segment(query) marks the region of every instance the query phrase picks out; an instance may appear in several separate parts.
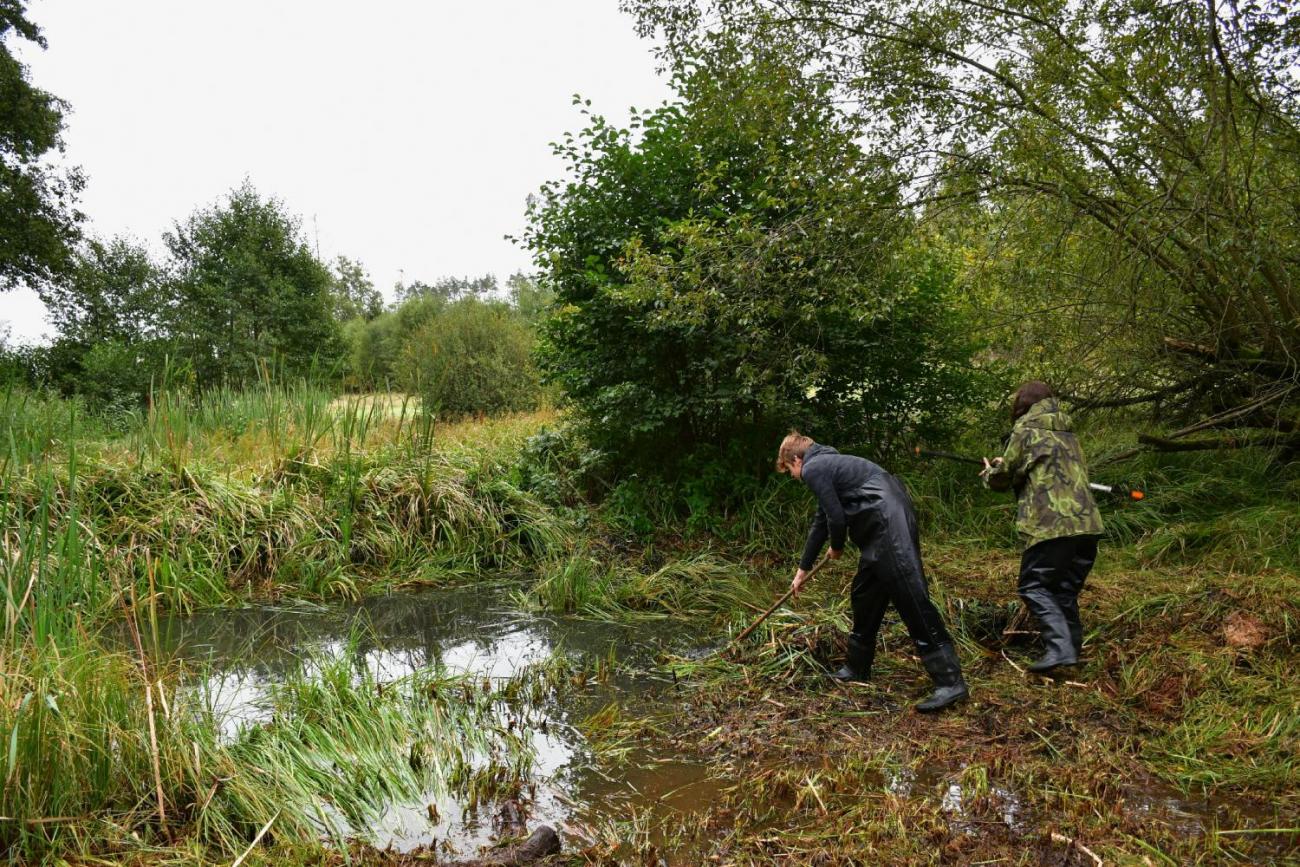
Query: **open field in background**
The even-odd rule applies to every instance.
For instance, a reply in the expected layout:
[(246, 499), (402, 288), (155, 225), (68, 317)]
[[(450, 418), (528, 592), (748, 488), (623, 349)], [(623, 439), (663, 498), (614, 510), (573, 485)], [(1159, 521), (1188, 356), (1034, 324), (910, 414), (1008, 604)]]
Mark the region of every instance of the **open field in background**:
[[(454, 757), (490, 745), (472, 739), (483, 709), (470, 694), (439, 687), (436, 714), (419, 676), (406, 691), (325, 676), (287, 689), (277, 724), (234, 743), (220, 743), (209, 720), (185, 712), (171, 668), (142, 666), (140, 654), (108, 649), (101, 631), (130, 611), (147, 651), (159, 612), (272, 598), (350, 598), (412, 583), (464, 585), (501, 572), (531, 576), (517, 595), (521, 607), (631, 623), (688, 622), (706, 645), (725, 641), (784, 589), (813, 504), (804, 490), (787, 480), (747, 481), (735, 501), (691, 499), (634, 479), (612, 487), (599, 477), (598, 460), (565, 441), (554, 411), (449, 425), (431, 424), (399, 396), (338, 397), (313, 388), (269, 386), (247, 392), (160, 396), (150, 412), (107, 420), (83, 415), (74, 404), (11, 391), (0, 417), (0, 539), (5, 596), (0, 665), (0, 734), (4, 752), (0, 839), (12, 858), (225, 862), (240, 854), (275, 811), (288, 811), (246, 864), (318, 858), (311, 821), (293, 810), (323, 784), (339, 811), (361, 811), (374, 786), (429, 785), (393, 772), (393, 746), (435, 742), (449, 749), (439, 780), (469, 786)], [(1100, 481), (1126, 481), (1149, 492), (1143, 504), (1104, 507), (1109, 534), (1083, 600), (1088, 662), (1068, 682), (1029, 677), (1017, 668), (1032, 649), (1014, 597), (1016, 550), (1010, 501), (981, 490), (964, 467), (899, 464), (922, 517), (928, 571), (966, 665), (972, 701), (934, 720), (909, 711), (925, 684), (899, 625), (888, 627), (875, 684), (833, 688), (823, 673), (841, 650), (850, 562), (834, 565), (799, 602), (764, 625), (733, 660), (662, 658), (678, 686), (659, 714), (608, 709), (585, 726), (617, 774), (632, 745), (682, 752), (707, 765), (715, 796), (593, 828), (583, 859), (639, 862), (653, 850), (737, 863), (848, 863), (870, 850), (883, 862), (1093, 863), (1069, 837), (1112, 863), (1206, 863), (1295, 859), (1300, 822), (1300, 669), (1300, 473), (1248, 452), (1144, 457), (1100, 471)], [(1123, 426), (1115, 420), (1082, 433), (1093, 463), (1129, 444)], [(299, 748), (357, 769), (349, 784), (315, 780)], [(527, 777), (527, 759), (504, 742), (501, 779)], [(160, 822), (157, 793), (174, 810)]]

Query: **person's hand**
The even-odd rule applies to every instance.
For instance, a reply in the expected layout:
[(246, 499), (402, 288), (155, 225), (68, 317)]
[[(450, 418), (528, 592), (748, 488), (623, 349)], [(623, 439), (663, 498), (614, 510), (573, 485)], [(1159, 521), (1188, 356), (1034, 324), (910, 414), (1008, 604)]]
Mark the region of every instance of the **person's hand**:
[(1003, 457), (996, 457), (991, 461), (986, 457), (982, 458), (984, 466), (983, 470), (980, 472), (980, 476), (986, 478), (997, 468), (1003, 464)]
[(792, 595), (797, 596), (799, 591), (809, 576), (809, 572), (799, 567), (796, 571), (791, 584)]
[(842, 549), (837, 550), (832, 548), (833, 549), (829, 549), (828, 554), (829, 559), (833, 560), (837, 560), (841, 558), (843, 553)]

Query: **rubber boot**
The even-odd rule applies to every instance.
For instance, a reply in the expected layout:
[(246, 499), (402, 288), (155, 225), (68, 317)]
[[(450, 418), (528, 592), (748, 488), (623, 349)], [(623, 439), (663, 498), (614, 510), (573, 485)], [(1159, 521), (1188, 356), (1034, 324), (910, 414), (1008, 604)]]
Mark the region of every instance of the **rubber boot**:
[(869, 643), (862, 637), (855, 633), (849, 633), (847, 640), (846, 663), (830, 675), (836, 680), (843, 682), (864, 682), (869, 681), (874, 658), (875, 643)]
[(1037, 673), (1046, 673), (1058, 667), (1077, 664), (1078, 656), (1068, 622), (1062, 614), (1058, 613), (1054, 616), (1040, 619), (1040, 633), (1046, 650), (1042, 656), (1026, 666), (1029, 671)]
[(1067, 617), (1051, 593), (1046, 588), (1040, 587), (1021, 588), (1020, 595), (1038, 621), (1045, 652), (1041, 657), (1028, 665), (1028, 671), (1044, 673), (1062, 665), (1075, 665), (1078, 658)]
[(953, 644), (944, 644), (922, 658), (922, 663), (934, 682), (936, 688), (930, 697), (916, 705), (915, 709), (920, 712), (932, 712), (940, 710), (966, 698), (970, 692), (962, 676), (959, 660)]
[(1062, 609), (1065, 615), (1076, 662), (1083, 658), (1083, 629), (1076, 604), (1062, 604)]

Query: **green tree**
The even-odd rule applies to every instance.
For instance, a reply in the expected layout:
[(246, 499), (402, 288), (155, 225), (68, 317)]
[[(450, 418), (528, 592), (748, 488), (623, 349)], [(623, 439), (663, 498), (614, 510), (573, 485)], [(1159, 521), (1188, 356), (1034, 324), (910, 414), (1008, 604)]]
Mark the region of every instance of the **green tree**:
[(521, 272), (517, 272), (509, 277), (506, 282), (509, 303), (517, 310), (526, 322), (535, 325), (543, 319), (554, 298), (553, 292), (542, 286), (535, 278)]
[(487, 299), (496, 294), (498, 287), (496, 277), (490, 273), (477, 278), (449, 276), (441, 278), (431, 285), (418, 281), (405, 285), (398, 283), (397, 294), (399, 302), (418, 297), (428, 297), (437, 299), (443, 302), (449, 302), (469, 297)]
[(361, 263), (350, 260), (343, 256), (338, 256), (332, 264), (332, 277), (331, 290), (334, 301), (335, 316), (341, 323), (357, 318), (372, 320), (383, 312), (384, 304), (382, 296), (375, 287)]
[(9, 388), (16, 386), (32, 386), (37, 384), (36, 358), (32, 348), (13, 345), (11, 341), (11, 328), (7, 322), (0, 321), (0, 387)]
[(48, 318), (63, 338), (88, 345), (107, 340), (131, 343), (159, 336), (168, 287), (146, 248), (120, 236), (107, 242), (92, 238), (76, 251), (72, 266), (64, 278), (42, 286), (39, 293), (48, 309)]
[(86, 394), (93, 406), (126, 409), (147, 397), (154, 375), (162, 369), (172, 345), (164, 329), (163, 312), (170, 307), (170, 288), (146, 248), (122, 237), (106, 242), (94, 238), (81, 245), (65, 275), (41, 286), (40, 295), (60, 336), (47, 354), (46, 378), (66, 393)]
[(569, 166), (569, 179), (548, 184), (532, 202), (526, 243), (533, 250), (543, 286), (556, 294), (551, 314), (542, 326), (541, 365), (573, 401), (590, 440), (625, 463), (665, 472), (690, 455), (739, 452), (747, 462), (766, 466), (772, 440), (792, 423), (829, 440), (887, 450), (906, 432), (937, 436), (954, 421), (953, 410), (969, 398), (968, 345), (953, 326), (950, 310), (951, 272), (941, 260), (907, 243), (911, 222), (898, 216), (896, 184), (886, 166), (866, 160), (856, 142), (862, 130), (835, 110), (828, 90), (773, 51), (757, 57), (719, 51), (676, 78), (681, 101), (635, 115), (630, 129), (616, 129), (600, 117), (556, 147)]
[(967, 0), (873, 0), (845, 5), (815, 0), (624, 0), (646, 31), (663, 34), (671, 60), (685, 69), (703, 53), (740, 45), (753, 52), (776, 42), (794, 53), (800, 66), (830, 83), (847, 116), (862, 123), (867, 148), (891, 162), (907, 181), (908, 204), (932, 218), (954, 206), (973, 208), (951, 238), (992, 270), (964, 269), (994, 306), (987, 319), (1018, 341), (1033, 329), (1029, 343), (1072, 358), (1076, 388), (1104, 404), (1163, 402), (1188, 409), (1263, 400), (1251, 421), (1286, 428), (1300, 423), (1277, 412), (1300, 371), (1300, 231), (1295, 192), (1300, 156), (1300, 18), (1284, 0), (1240, 3), (1218, 0), (984, 3)]
[(224, 202), (198, 211), (163, 238), (170, 253), (175, 292), (167, 326), (194, 369), (200, 385), (253, 379), (259, 362), (271, 363), (288, 375), (301, 375), (326, 368), (341, 356), (341, 334), (334, 315), (331, 273), (310, 253), (297, 221), (277, 199), (262, 199), (248, 182), (231, 192)]
[(75, 209), (76, 197), (85, 184), (79, 169), (61, 172), (42, 161), (50, 152), (62, 152), (61, 134), (66, 103), (31, 84), (27, 69), (10, 52), (10, 38), (16, 37), (46, 48), (46, 42), (39, 29), (24, 17), (25, 4), (16, 0), (0, 0), (0, 290), (8, 290), (21, 283), (39, 286), (67, 268), (83, 215)]
[(529, 357), (534, 342), (531, 332), (515, 311), (502, 302), (486, 302), (471, 296), (451, 303), (417, 331), (405, 347), (414, 387), (427, 411), (446, 417), (497, 413), (530, 409), (537, 405), (540, 387)]

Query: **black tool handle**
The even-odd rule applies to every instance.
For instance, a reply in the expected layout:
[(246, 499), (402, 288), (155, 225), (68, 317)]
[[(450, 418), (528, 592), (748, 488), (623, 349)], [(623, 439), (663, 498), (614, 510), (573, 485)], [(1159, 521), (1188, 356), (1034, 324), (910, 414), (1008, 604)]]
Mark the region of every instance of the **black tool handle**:
[(975, 465), (983, 467), (984, 463), (983, 458), (976, 458), (945, 451), (926, 449), (918, 446), (914, 450), (918, 456), (923, 457), (942, 458)]

